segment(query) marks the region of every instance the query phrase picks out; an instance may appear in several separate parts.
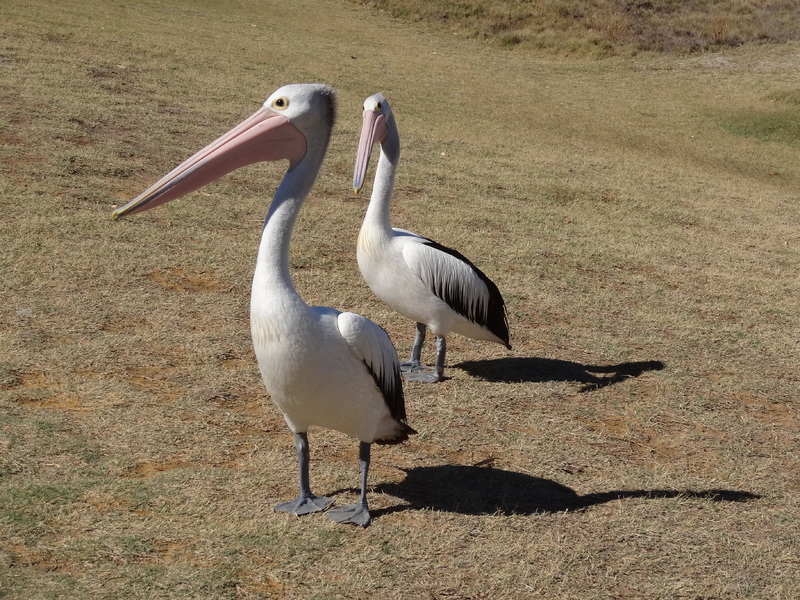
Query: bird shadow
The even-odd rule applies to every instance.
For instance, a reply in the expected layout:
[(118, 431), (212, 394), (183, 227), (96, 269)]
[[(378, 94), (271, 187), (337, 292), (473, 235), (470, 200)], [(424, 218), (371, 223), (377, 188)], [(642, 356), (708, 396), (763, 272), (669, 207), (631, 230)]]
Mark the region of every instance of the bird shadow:
[(387, 482), (376, 485), (375, 491), (403, 499), (407, 504), (373, 510), (373, 516), (408, 510), (428, 509), (470, 515), (502, 514), (507, 516), (579, 511), (615, 500), (634, 498), (656, 499), (693, 498), (721, 502), (748, 502), (762, 497), (747, 491), (722, 489), (692, 490), (658, 489), (616, 490), (580, 495), (568, 487), (551, 480), (479, 464), (473, 466), (449, 465), (404, 469), (406, 476), (401, 482)]
[(657, 360), (621, 363), (616, 365), (591, 365), (570, 361), (533, 357), (509, 357), (488, 360), (464, 361), (453, 366), (461, 369), (473, 376), (490, 382), (511, 383), (560, 381), (581, 383), (580, 392), (587, 392), (602, 388), (638, 376), (647, 371), (661, 370), (665, 368), (664, 363)]

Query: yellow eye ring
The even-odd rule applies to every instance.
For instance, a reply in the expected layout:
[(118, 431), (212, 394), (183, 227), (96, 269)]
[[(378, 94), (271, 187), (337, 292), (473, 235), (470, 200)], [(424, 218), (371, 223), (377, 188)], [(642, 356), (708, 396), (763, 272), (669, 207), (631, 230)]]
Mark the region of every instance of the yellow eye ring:
[(375, 106), (375, 110), (378, 112), (382, 111), (383, 107), (382, 103), (381, 102), (377, 102)]
[(289, 104), (289, 99), (285, 97), (280, 97), (273, 100), (272, 104), (272, 108), (279, 110), (284, 110), (288, 108)]

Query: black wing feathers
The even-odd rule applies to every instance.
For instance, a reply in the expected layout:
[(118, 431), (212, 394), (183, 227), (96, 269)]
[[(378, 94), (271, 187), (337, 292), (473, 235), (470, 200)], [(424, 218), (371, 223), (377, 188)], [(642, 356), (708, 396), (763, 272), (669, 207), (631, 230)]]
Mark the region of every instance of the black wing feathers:
[(449, 305), (458, 313), (470, 320), (485, 327), (505, 342), (506, 347), (510, 349), (507, 316), (504, 300), (495, 283), (467, 258), (459, 252), (424, 237), (424, 244), (450, 255), (467, 264), (486, 285), (489, 293), (489, 303), (484, 309), (470, 292), (461, 288), (458, 281), (439, 281), (432, 288), (433, 293)]

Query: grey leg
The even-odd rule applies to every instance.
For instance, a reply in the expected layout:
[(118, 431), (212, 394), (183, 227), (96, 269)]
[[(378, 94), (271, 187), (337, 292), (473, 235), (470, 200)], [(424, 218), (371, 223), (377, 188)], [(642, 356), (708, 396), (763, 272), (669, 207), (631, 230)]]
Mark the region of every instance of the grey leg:
[(444, 381), (444, 370), (446, 351), (446, 340), (444, 336), (436, 336), (436, 344), (437, 352), (435, 362), (435, 372), (439, 381)]
[(370, 460), (371, 443), (361, 442), (359, 450), (359, 460), (361, 476), (361, 491), (359, 500), (356, 504), (351, 504), (338, 506), (325, 513), (332, 521), (339, 523), (350, 523), (366, 527), (370, 524), (371, 519), (366, 498), (367, 482)]
[(409, 371), (422, 366), (420, 362), (422, 347), (424, 343), (426, 335), (426, 324), (417, 321), (416, 326), (415, 340), (412, 347), (411, 354), (409, 361), (400, 364), (401, 371)]
[(295, 500), (277, 505), (274, 509), (275, 511), (286, 512), (297, 515), (307, 514), (313, 512), (324, 510), (334, 501), (331, 498), (315, 496), (310, 489), (309, 476), (309, 460), (310, 456), (307, 435), (305, 432), (295, 434), (295, 443), (299, 472), (300, 494)]
[(434, 368), (420, 364), (404, 371), (403, 375), (407, 381), (413, 382), (430, 383), (440, 382), (445, 380), (444, 373), (444, 369), (446, 353), (446, 341), (444, 336), (436, 336), (436, 356)]

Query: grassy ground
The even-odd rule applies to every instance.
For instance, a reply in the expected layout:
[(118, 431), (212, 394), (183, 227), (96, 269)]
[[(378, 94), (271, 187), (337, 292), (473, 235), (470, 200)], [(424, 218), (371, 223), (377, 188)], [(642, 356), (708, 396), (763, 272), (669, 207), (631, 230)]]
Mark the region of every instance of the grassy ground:
[(514, 0), (449, 0), (433, 2), (422, 0), (353, 0), (407, 20), (429, 23), (466, 37), (482, 40), (496, 46), (575, 56), (592, 56), (633, 55), (645, 51), (689, 53), (735, 47), (751, 43), (782, 42), (800, 39), (800, 3), (796, 0), (774, 0), (767, 2), (744, 0), (664, 0), (655, 1), (605, 0), (539, 0), (535, 2)]
[[(744, 47), (711, 54), (572, 60), (505, 52), (401, 21), (348, 2), (60, 2), (6, 3), (0, 30), (0, 291), (0, 598), (470, 598), (737, 598), (792, 599), (800, 596), (798, 349), (800, 46), (796, 43)], [(374, 450), (371, 495), (375, 522), (366, 530), (334, 525), (319, 515), (296, 520), (271, 509), (296, 491), (292, 437), (260, 383), (249, 339), (248, 288), (263, 215), (285, 165), (253, 165), (183, 200), (117, 224), (108, 213), (246, 115), (283, 82), (322, 80), (339, 88), (340, 115), (328, 159), (295, 231), (292, 262), (296, 285), (307, 301), (361, 312), (385, 326), (403, 356), (411, 343), (413, 326), (378, 303), (359, 278), (354, 259), (355, 237), (366, 205), (349, 190), (363, 98), (381, 89), (396, 112), (404, 147), (394, 210), (395, 223), (462, 250), (495, 279), (509, 304), (513, 350), (453, 337), (449, 342), (449, 381), (436, 386), (406, 385), (410, 424), (420, 432), (409, 444)], [(312, 430), (312, 482), (318, 491), (349, 502), (357, 485), (356, 442), (336, 433)]]

